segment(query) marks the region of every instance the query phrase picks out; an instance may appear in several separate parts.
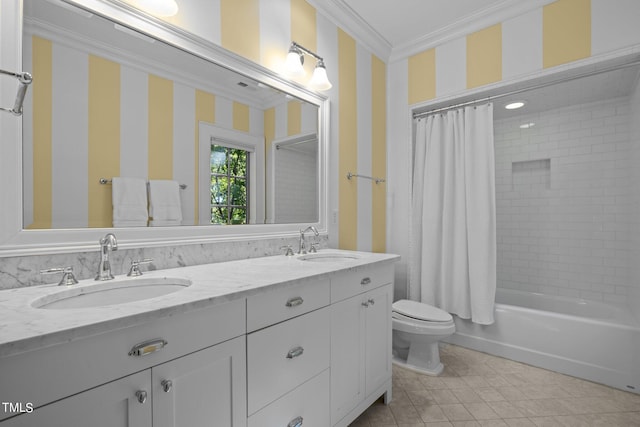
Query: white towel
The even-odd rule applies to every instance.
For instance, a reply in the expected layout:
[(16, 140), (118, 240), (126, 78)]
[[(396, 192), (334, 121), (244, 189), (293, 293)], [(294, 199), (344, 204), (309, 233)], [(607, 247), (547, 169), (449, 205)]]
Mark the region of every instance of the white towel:
[(148, 217), (147, 204), (146, 180), (141, 178), (115, 177), (112, 180), (112, 191), (113, 223), (114, 227), (124, 227), (147, 226)]
[(151, 226), (157, 226), (180, 225), (182, 220), (182, 216), (181, 203), (179, 191), (179, 185), (176, 181), (170, 180), (149, 180), (149, 215), (152, 221), (150, 223)]

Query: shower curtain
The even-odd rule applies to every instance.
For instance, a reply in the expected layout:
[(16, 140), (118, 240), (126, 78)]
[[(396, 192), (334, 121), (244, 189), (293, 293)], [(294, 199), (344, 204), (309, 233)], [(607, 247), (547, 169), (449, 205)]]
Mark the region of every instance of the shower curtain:
[(411, 274), (412, 288), (421, 290), (419, 300), (480, 324), (493, 324), (496, 281), (495, 167), (493, 137), (493, 106), (490, 104), (455, 110), (418, 119), (416, 132), (412, 202), (412, 228), (414, 261)]

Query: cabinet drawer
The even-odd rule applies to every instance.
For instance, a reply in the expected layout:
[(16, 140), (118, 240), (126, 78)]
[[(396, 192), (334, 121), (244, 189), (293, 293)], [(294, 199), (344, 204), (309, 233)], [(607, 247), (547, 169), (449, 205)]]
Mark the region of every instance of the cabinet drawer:
[(328, 308), (324, 308), (247, 335), (247, 346), (248, 414), (250, 415), (269, 404), (301, 384), (329, 367), (330, 353), (330, 331), (329, 312)]
[(251, 332), (317, 309), (329, 305), (330, 299), (330, 280), (314, 280), (301, 284), (282, 288), (262, 294), (250, 296), (247, 300), (247, 331)]
[(330, 426), (329, 387), (330, 378), (328, 369), (319, 375), (309, 380), (248, 418), (248, 427), (280, 426), (285, 427), (295, 420), (301, 418), (304, 426)]
[(331, 303), (336, 302), (381, 286), (393, 282), (393, 266), (385, 265), (369, 268), (363, 268), (356, 271), (339, 275), (331, 279)]
[[(47, 403), (136, 372), (198, 350), (245, 334), (245, 299), (240, 299), (223, 304), (163, 317), (144, 323), (61, 344), (0, 359), (0, 395), (5, 401), (32, 402), (36, 408)], [(166, 346), (146, 356), (129, 356), (129, 352), (136, 345), (153, 339), (162, 339), (168, 342)], [(11, 415), (0, 410), (0, 420)]]

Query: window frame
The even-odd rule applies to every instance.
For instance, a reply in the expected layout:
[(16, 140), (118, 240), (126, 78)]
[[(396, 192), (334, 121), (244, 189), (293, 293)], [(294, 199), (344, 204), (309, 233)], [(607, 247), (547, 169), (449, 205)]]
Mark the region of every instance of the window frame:
[(265, 206), (264, 191), (258, 191), (258, 177), (264, 177), (264, 137), (256, 136), (243, 132), (231, 129), (223, 128), (207, 122), (199, 122), (199, 155), (198, 224), (214, 226), (223, 224), (211, 224), (211, 198), (210, 183), (211, 175), (210, 162), (211, 144), (222, 145), (231, 148), (241, 149), (249, 152), (249, 161), (250, 167), (247, 180), (249, 191), (247, 202), (249, 208), (246, 224), (263, 224), (265, 220)]

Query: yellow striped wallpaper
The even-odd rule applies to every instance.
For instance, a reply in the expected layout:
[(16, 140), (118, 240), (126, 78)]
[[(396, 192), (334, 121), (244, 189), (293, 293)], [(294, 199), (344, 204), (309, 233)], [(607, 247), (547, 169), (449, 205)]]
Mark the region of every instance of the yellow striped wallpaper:
[[(542, 7), (542, 35), (543, 69), (586, 58), (591, 57), (591, 0), (559, 0)], [(466, 36), (466, 88), (469, 89), (501, 81), (503, 64), (502, 25), (497, 24)], [(436, 76), (436, 47), (408, 57), (408, 104), (415, 104), (436, 98), (438, 83)], [(463, 65), (447, 64), (449, 68)]]
[(431, 49), (412, 56), (408, 58), (408, 73), (409, 85), (408, 98), (409, 104), (413, 104), (435, 98), (436, 96), (436, 60), (435, 49)]
[[(354, 39), (342, 30), (338, 30), (338, 76), (340, 82), (339, 89), (338, 109), (339, 161), (338, 173), (341, 178), (346, 176), (349, 171), (357, 171), (357, 123), (356, 60), (356, 44)], [(348, 180), (339, 178), (339, 225), (338, 244), (341, 249), (357, 250), (357, 222), (358, 208), (357, 201), (358, 183), (356, 179)]]
[(287, 123), (287, 135), (290, 136), (297, 135), (301, 133), (302, 123), (302, 105), (300, 101), (289, 101), (287, 105), (288, 118)]
[(240, 131), (249, 132), (250, 128), (250, 117), (249, 106), (245, 104), (239, 102), (233, 101), (233, 125), (234, 129)]
[[(120, 176), (120, 153), (122, 131), (126, 136), (130, 129), (121, 129), (121, 64), (93, 55), (87, 55), (89, 86), (85, 95), (89, 101), (88, 150), (88, 176), (89, 188), (86, 196), (88, 211), (87, 225), (91, 227), (110, 227), (112, 222), (111, 187), (99, 184), (99, 178)], [(53, 46), (51, 41), (33, 36), (32, 41), (34, 84), (32, 91), (35, 105), (33, 121), (34, 125), (33, 196), (34, 210), (32, 224), (25, 224), (26, 228), (52, 228), (52, 201), (54, 197), (52, 185), (52, 164), (53, 70)], [(148, 118), (146, 124), (148, 138), (140, 143), (146, 145), (147, 179), (174, 179), (174, 111), (190, 109), (175, 105), (174, 93), (175, 81), (148, 73), (147, 82), (146, 99)], [(276, 108), (267, 109), (264, 113), (264, 129), (251, 129), (251, 106), (232, 100), (229, 125), (238, 131), (259, 133), (264, 130), (268, 157), (271, 143), (276, 136), (276, 121), (282, 121), (282, 128), (288, 136), (299, 134), (302, 128), (303, 115), (301, 101), (293, 100), (284, 104), (281, 116), (276, 113)], [(216, 96), (204, 90), (194, 89), (193, 123), (195, 134), (192, 184), (194, 194), (199, 194), (199, 122), (215, 123)], [(198, 224), (199, 217), (198, 198), (194, 197), (194, 224)], [(58, 93), (65, 93), (65, 88), (58, 88)]]
[(259, 0), (220, 0), (220, 14), (224, 19), (220, 18), (221, 28), (221, 42), (223, 47), (230, 50), (255, 62), (260, 62), (260, 29)]
[(99, 179), (104, 177), (120, 176), (120, 64), (95, 56), (89, 55), (89, 111), (88, 140), (88, 172), (89, 192), (88, 196), (89, 210), (88, 227), (112, 227), (112, 215), (111, 192), (109, 187), (99, 184)]
[(466, 36), (466, 44), (467, 88), (473, 88), (502, 80), (502, 32), (501, 25), (499, 24)]
[[(371, 108), (372, 124), (372, 176), (379, 177), (386, 177), (386, 82), (386, 66), (384, 62), (372, 54), (372, 104)], [(386, 185), (372, 183), (372, 252), (384, 252), (386, 248)]]
[(32, 74), (39, 77), (32, 82), (33, 99), (33, 150), (34, 154), (33, 163), (33, 223), (25, 224), (25, 228), (51, 228), (52, 222), (52, 190), (51, 186), (52, 164), (52, 45), (50, 41), (34, 36), (32, 40), (33, 64)]
[(560, 0), (543, 7), (543, 68), (548, 68), (591, 56), (591, 0)]

